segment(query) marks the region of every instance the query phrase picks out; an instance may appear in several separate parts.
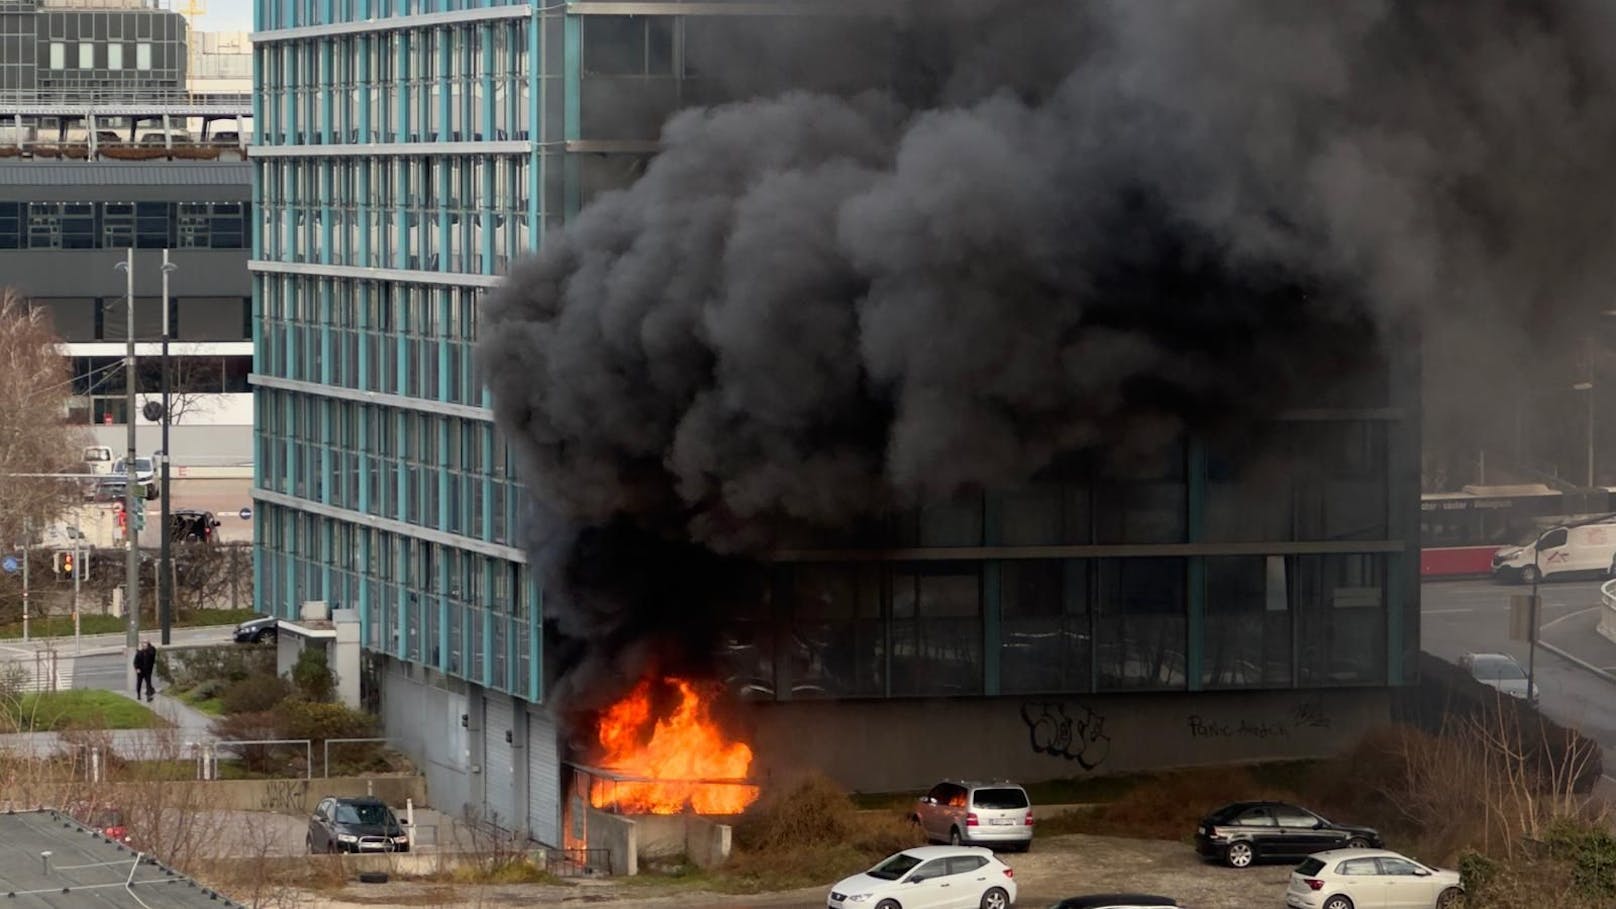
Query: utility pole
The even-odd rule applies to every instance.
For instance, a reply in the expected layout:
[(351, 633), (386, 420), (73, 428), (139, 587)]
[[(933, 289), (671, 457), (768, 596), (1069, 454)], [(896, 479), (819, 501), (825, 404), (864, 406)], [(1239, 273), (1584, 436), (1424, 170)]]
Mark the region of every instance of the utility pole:
[(80, 585), (83, 569), (81, 546), (81, 538), (75, 537), (73, 541), (73, 614), (75, 649), (75, 655), (78, 655), (81, 649), (80, 624)]
[(170, 530), (170, 361), (169, 274), (178, 267), (169, 262), (170, 250), (164, 249), (161, 270), (162, 331), (161, 336), (161, 452), (158, 459), (160, 472), (160, 514), (159, 518), (160, 554), (157, 584), (161, 643), (166, 646), (171, 642), (173, 581), (172, 574)]
[(136, 475), (137, 440), (136, 433), (136, 386), (137, 380), (134, 305), (134, 248), (126, 250), (126, 260), (118, 266), (126, 272), (126, 415), (127, 435), (125, 508), (126, 516), (126, 580), (124, 601), (127, 623), (125, 663), (126, 679), (129, 690), (138, 696), (137, 679), (133, 665), (133, 657), (139, 646), (139, 550), (137, 538), (136, 511), (138, 507)]

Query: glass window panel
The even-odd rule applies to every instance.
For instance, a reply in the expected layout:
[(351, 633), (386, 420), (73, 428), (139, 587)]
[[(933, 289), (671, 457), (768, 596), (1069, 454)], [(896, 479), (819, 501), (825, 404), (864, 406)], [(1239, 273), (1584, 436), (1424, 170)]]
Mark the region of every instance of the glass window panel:
[(1091, 563), (1079, 560), (1013, 560), (999, 563), (1000, 629), (1000, 688), (1006, 693), (1085, 691), (1091, 687), (1091, 640), (1089, 602)]
[(1297, 539), (1310, 540), (1386, 539), (1388, 530), (1386, 437), (1385, 424), (1377, 421), (1295, 423), (1295, 457), (1293, 470), (1296, 480)]
[(1291, 684), (1291, 619), (1287, 564), (1283, 557), (1211, 557), (1205, 560), (1205, 611), (1202, 682), (1206, 688), (1285, 687)]
[(785, 581), (794, 585), (791, 592), (792, 618), (791, 648), (788, 659), (792, 698), (884, 695), (885, 661), (885, 630), (880, 607), (880, 570), (876, 565), (802, 565), (787, 573)]
[(891, 576), (892, 606), (891, 693), (895, 695), (962, 695), (982, 692), (982, 631), (979, 563), (946, 563), (893, 569)]
[(1178, 444), (1149, 457), (1136, 457), (1109, 466), (1104, 479), (1095, 485), (1094, 494), (1097, 543), (1181, 542), (1187, 538), (1187, 489), (1183, 448)]
[(1297, 623), (1297, 681), (1303, 685), (1385, 684), (1386, 671), (1385, 607), (1384, 556), (1365, 554), (1294, 557), (1291, 565), (1294, 609)]
[(1101, 560), (1099, 566), (1096, 655), (1099, 685), (1105, 689), (1179, 689), (1185, 687), (1186, 613), (1186, 563), (1181, 558), (1127, 558)]

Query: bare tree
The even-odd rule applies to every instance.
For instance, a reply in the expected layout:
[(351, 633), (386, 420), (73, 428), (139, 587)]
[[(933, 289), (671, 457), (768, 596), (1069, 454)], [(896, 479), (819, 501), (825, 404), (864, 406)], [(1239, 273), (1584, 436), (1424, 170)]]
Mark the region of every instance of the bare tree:
[(75, 455), (84, 438), (82, 430), (67, 423), (67, 408), (73, 392), (71, 365), (58, 348), (59, 340), (51, 326), (46, 310), (32, 307), (17, 291), (0, 287), (0, 400), (7, 405), (0, 409), (0, 499), (0, 546), (25, 538), (29, 530), (37, 530), (57, 518), (73, 500), (76, 488), (59, 480), (25, 475), (76, 470)]
[[(172, 425), (179, 425), (189, 416), (203, 416), (219, 405), (225, 386), (224, 358), (216, 356), (187, 356), (171, 356), (169, 366), (170, 387), (169, 408)], [(158, 387), (161, 380), (159, 360), (152, 360), (145, 366), (156, 374), (143, 376), (141, 383), (142, 388)], [(160, 394), (142, 394), (143, 400), (161, 401)]]

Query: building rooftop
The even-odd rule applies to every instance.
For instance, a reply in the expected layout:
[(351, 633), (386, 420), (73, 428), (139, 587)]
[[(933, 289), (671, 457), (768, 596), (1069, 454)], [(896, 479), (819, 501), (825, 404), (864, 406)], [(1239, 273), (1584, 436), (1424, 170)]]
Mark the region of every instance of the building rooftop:
[(56, 810), (0, 813), (0, 902), (21, 909), (44, 907), (73, 907), (77, 909), (148, 909), (152, 907), (240, 907), (235, 902), (134, 851), (129, 847), (97, 834)]

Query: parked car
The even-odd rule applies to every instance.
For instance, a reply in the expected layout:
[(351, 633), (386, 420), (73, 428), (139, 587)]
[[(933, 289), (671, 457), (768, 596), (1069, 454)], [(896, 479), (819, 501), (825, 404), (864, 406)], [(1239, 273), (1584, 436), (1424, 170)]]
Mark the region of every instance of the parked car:
[(1164, 909), (1180, 909), (1180, 904), (1176, 899), (1169, 897), (1143, 894), (1121, 893), (1070, 897), (1054, 904), (1049, 909)]
[(236, 643), (249, 643), (254, 644), (275, 642), (278, 637), (278, 618), (271, 616), (263, 616), (245, 621), (237, 625), (234, 632), (234, 639)]
[(1307, 858), (1294, 869), (1286, 895), (1286, 906), (1290, 909), (1359, 909), (1373, 906), (1388, 909), (1447, 909), (1458, 904), (1463, 895), (1459, 873), (1427, 866), (1394, 852), (1368, 849), (1342, 849), (1322, 852)]
[(1235, 868), (1243, 868), (1263, 859), (1294, 859), (1337, 848), (1378, 848), (1384, 844), (1378, 832), (1370, 828), (1336, 824), (1310, 811), (1287, 803), (1271, 801), (1248, 801), (1229, 804), (1213, 812), (1200, 822), (1196, 831), (1197, 851), (1204, 857), (1217, 859)]
[[(134, 475), (137, 483), (151, 483), (155, 476), (154, 459), (145, 457), (136, 457), (134, 461)], [(127, 474), (126, 458), (119, 458), (114, 462), (110, 472), (111, 476), (115, 477), (121, 480), (126, 480)]]
[(215, 542), (220, 522), (211, 511), (192, 509), (179, 509), (170, 511), (170, 541), (175, 542)]
[(1017, 891), (1013, 870), (985, 847), (927, 846), (909, 849), (890, 856), (869, 870), (839, 881), (832, 887), (827, 900), (828, 909), (934, 909), (969, 906), (984, 909), (1006, 909), (1015, 902)]
[(1529, 681), (1527, 674), (1514, 657), (1506, 653), (1484, 652), (1480, 653), (1465, 653), (1460, 660), (1460, 666), (1470, 672), (1475, 680), (1504, 694), (1536, 704), (1538, 698), (1538, 687)]
[(979, 782), (948, 780), (938, 784), (918, 800), (910, 817), (929, 841), (963, 845), (995, 845), (1025, 852), (1030, 847), (1034, 831), (1034, 814), (1026, 791), (1019, 785), (1005, 781)]
[(340, 798), (328, 797), (320, 802), (311, 818), (306, 841), (310, 853), (349, 852), (409, 852), (409, 841), (392, 810), (380, 799), (369, 797)]

